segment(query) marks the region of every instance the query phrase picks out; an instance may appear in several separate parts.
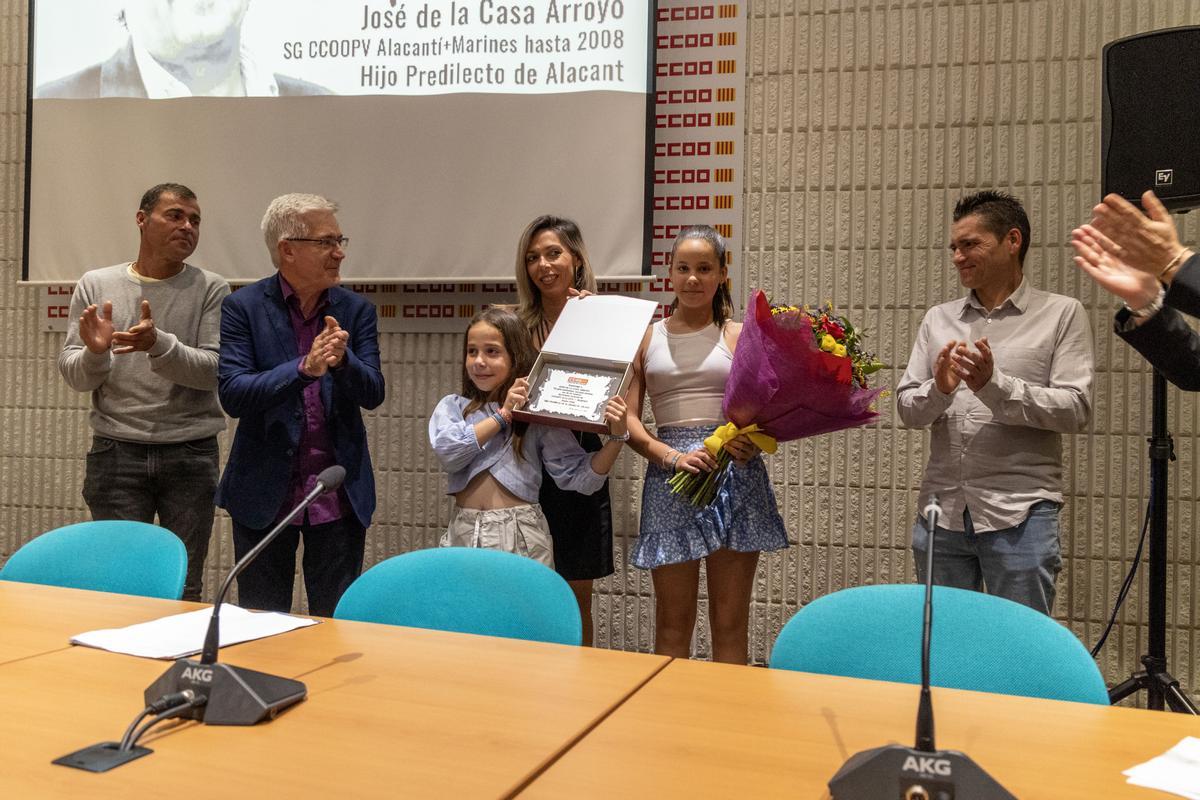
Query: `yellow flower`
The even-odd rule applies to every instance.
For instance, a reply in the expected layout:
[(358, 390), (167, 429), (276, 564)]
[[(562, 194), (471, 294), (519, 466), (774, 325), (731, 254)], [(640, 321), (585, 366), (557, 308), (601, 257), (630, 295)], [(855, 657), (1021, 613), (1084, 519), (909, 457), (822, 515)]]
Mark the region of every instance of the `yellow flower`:
[(846, 347), (842, 344), (834, 344), (832, 351), (836, 356), (842, 357), (846, 357), (847, 353)]
[(821, 350), (828, 352), (833, 352), (838, 345), (833, 337), (828, 334), (824, 334), (821, 339), (820, 346)]

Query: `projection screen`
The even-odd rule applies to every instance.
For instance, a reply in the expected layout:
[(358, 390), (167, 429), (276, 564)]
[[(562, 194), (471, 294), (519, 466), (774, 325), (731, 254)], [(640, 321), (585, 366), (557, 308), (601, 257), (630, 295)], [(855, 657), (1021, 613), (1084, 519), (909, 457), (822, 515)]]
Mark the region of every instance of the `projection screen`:
[(137, 253), (135, 214), (141, 191), (159, 182), (182, 182), (197, 192), (203, 214), (200, 245), (191, 261), (240, 282), (260, 278), (272, 269), (258, 225), (269, 200), (284, 192), (315, 192), (339, 202), (342, 230), (351, 240), (343, 276), (351, 282), (511, 280), (518, 234), (534, 216), (553, 212), (579, 221), (598, 276), (621, 277), (648, 274), (651, 151), (653, 136), (653, 16), (650, 2), (529, 0), (357, 0), (31, 0), (30, 108), (27, 147), (25, 281), (37, 283), (71, 282), (89, 268), (131, 260)]

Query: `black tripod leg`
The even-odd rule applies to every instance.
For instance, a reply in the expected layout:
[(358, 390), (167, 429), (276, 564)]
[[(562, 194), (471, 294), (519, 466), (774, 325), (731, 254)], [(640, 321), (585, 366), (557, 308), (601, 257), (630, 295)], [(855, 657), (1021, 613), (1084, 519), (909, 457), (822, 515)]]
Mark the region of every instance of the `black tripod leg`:
[(1188, 713), (1194, 715), (1200, 715), (1200, 710), (1181, 688), (1177, 680), (1173, 679), (1169, 674), (1163, 673), (1159, 678), (1165, 682), (1163, 693), (1167, 705), (1171, 711), (1178, 713)]
[(1126, 698), (1142, 690), (1147, 690), (1150, 696), (1148, 699), (1151, 703), (1160, 698), (1165, 701), (1165, 705), (1173, 712), (1200, 715), (1200, 710), (1181, 687), (1178, 681), (1165, 671), (1157, 670), (1152, 672), (1146, 671), (1135, 672), (1131, 677), (1109, 689), (1109, 702), (1114, 705)]
[(1147, 682), (1147, 673), (1143, 672), (1139, 672), (1133, 674), (1130, 678), (1110, 688), (1108, 694), (1110, 704), (1114, 705), (1144, 688)]

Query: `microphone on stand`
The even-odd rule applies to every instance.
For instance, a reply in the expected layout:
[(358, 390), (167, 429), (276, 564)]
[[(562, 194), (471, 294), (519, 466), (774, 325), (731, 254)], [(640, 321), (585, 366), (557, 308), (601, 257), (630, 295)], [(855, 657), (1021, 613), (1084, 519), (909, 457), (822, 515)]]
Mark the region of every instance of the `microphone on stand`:
[(924, 752), (936, 752), (932, 703), (930, 685), (930, 655), (931, 649), (933, 564), (935, 532), (940, 521), (941, 509), (936, 493), (933, 493), (924, 511), (929, 533), (926, 558), (926, 587), (923, 606), (923, 618), (921, 652), (921, 686), (916, 727), (916, 748)]
[(916, 746), (912, 748), (897, 744), (870, 749), (851, 756), (828, 783), (832, 800), (858, 800), (862, 798), (899, 798), (910, 800), (1017, 800), (968, 756), (958, 751), (938, 750), (935, 745), (933, 712), (930, 688), (930, 658), (933, 608), (933, 571), (935, 531), (941, 515), (941, 508), (935, 493), (924, 510), (929, 535), (926, 557), (921, 655), (922, 675), (916, 726)]
[(233, 581), (285, 528), (322, 494), (337, 490), (345, 479), (345, 468), (335, 465), (324, 470), (318, 475), (315, 486), (298, 505), (237, 562), (226, 578), (215, 600), (200, 659), (181, 658), (144, 691), (147, 705), (164, 695), (189, 690), (207, 699), (179, 716), (217, 725), (252, 725), (265, 719), (273, 719), (281, 710), (306, 698), (306, 687), (302, 682), (225, 664), (218, 663), (220, 608)]

